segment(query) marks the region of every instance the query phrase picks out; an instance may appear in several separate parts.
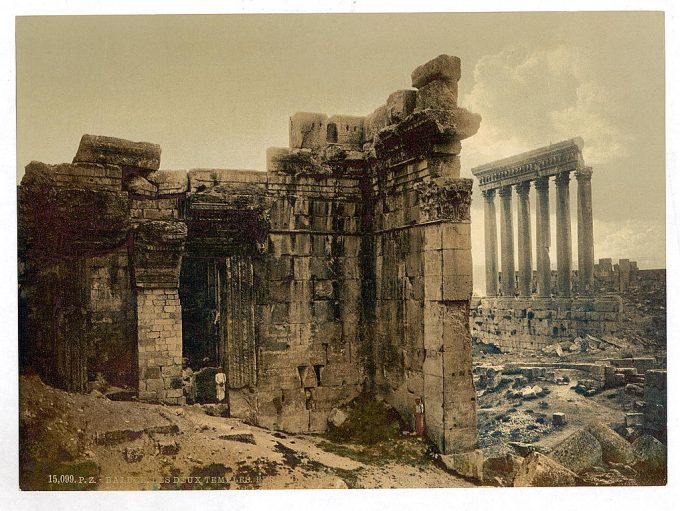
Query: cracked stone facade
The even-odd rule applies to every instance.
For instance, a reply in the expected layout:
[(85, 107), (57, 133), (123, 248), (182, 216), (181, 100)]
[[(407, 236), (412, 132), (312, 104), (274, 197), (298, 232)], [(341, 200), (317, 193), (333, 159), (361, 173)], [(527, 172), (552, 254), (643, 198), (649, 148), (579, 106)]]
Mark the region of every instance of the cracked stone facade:
[(443, 453), (473, 450), (476, 438), (475, 398), (468, 313), (472, 288), (470, 233), (471, 180), (459, 178), (461, 140), (475, 134), (482, 118), (456, 106), (460, 59), (443, 54), (413, 71), (411, 88), (392, 93), (384, 104), (365, 117), (298, 112), (290, 118), (290, 147), (267, 150), (267, 172), (213, 169), (161, 170), (159, 145), (84, 134), (72, 164), (29, 163), (19, 189), (20, 346), (22, 367), (36, 369), (47, 382), (62, 388), (83, 392), (98, 374), (114, 385), (136, 388), (140, 400), (178, 404), (186, 402), (181, 379), (183, 361), (195, 370), (212, 367), (226, 374), (229, 412), (269, 428), (292, 432), (325, 431), (330, 411), (366, 390), (382, 396), (410, 421), (418, 397), (425, 405), (427, 435)]

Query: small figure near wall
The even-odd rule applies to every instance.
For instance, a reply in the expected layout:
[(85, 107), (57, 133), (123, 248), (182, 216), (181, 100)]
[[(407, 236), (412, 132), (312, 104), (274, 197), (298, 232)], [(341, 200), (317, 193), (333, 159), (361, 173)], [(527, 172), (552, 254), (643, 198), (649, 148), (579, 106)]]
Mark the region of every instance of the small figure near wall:
[(216, 397), (218, 402), (224, 402), (226, 395), (225, 389), (226, 379), (226, 373), (220, 372), (215, 375), (216, 389)]
[(415, 431), (418, 436), (423, 437), (425, 433), (425, 427), (424, 406), (422, 403), (420, 398), (415, 398)]

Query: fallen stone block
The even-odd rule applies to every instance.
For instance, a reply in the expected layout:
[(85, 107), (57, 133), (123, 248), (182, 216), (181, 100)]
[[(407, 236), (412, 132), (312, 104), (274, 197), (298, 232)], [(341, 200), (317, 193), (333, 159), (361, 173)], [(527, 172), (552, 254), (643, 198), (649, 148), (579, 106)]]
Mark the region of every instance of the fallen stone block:
[(141, 437), (145, 431), (141, 430), (134, 430), (127, 429), (123, 430), (114, 430), (96, 433), (95, 438), (95, 443), (99, 445), (111, 445), (134, 440)]
[(575, 473), (580, 474), (593, 467), (602, 464), (602, 449), (596, 438), (584, 429), (580, 429), (571, 435), (554, 447), (550, 454), (550, 457)]
[(635, 466), (638, 472), (647, 475), (649, 479), (659, 480), (661, 477), (665, 482), (667, 467), (667, 449), (665, 445), (650, 435), (643, 435), (633, 442), (632, 446), (637, 459)]
[(597, 439), (601, 446), (603, 461), (617, 463), (630, 464), (634, 462), (636, 458), (632, 446), (616, 432), (604, 424), (599, 422), (592, 422), (586, 427), (587, 431)]
[(513, 483), (513, 487), (552, 487), (575, 486), (579, 481), (578, 475), (571, 471), (556, 461), (544, 455), (537, 452), (531, 452), (524, 460), (518, 471)]
[(135, 463), (140, 461), (143, 459), (144, 455), (143, 449), (138, 447), (126, 447), (123, 451), (123, 455), (125, 460), (129, 463)]
[(156, 442), (156, 447), (158, 454), (163, 455), (175, 455), (179, 453), (180, 447), (176, 441), (172, 440), (160, 440)]
[(337, 408), (333, 408), (330, 413), (328, 418), (328, 422), (337, 428), (341, 427), (348, 418), (347, 414)]
[(78, 150), (72, 163), (87, 163), (108, 164), (150, 170), (159, 170), (161, 150), (160, 145), (144, 142), (134, 142), (113, 137), (91, 135), (85, 134), (81, 139)]
[(552, 424), (557, 427), (564, 426), (566, 423), (566, 417), (565, 413), (559, 412), (555, 412), (552, 416)]
[(643, 397), (644, 395), (644, 390), (642, 386), (638, 384), (629, 383), (625, 385), (625, 392), (632, 395)]
[(483, 450), (484, 456), (483, 470), (482, 471), (484, 481), (491, 484), (498, 483), (502, 486), (511, 486), (518, 470), (522, 463), (522, 457), (518, 456), (514, 449), (504, 444), (500, 444), (500, 447), (496, 446), (489, 448)]
[(234, 433), (219, 435), (219, 438), (223, 440), (232, 441), (251, 444), (255, 445), (256, 443), (255, 436), (251, 433), (247, 432), (243, 433)]
[(625, 425), (627, 428), (638, 427), (642, 427), (644, 420), (644, 414), (637, 412), (630, 413), (625, 413)]
[(455, 472), (464, 477), (480, 480), (484, 479), (483, 478), (484, 455), (482, 450), (477, 449), (469, 452), (454, 454), (441, 455), (441, 459), (448, 470)]
[(519, 456), (524, 457), (528, 456), (530, 453), (539, 451), (539, 448), (533, 444), (526, 443), (520, 442), (508, 442), (508, 446), (510, 446)]

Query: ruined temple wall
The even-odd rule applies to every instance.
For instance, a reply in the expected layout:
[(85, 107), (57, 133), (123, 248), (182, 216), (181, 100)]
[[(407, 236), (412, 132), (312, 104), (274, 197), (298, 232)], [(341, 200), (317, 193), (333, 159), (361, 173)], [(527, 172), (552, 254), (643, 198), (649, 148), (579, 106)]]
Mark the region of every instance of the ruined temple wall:
[(117, 386), (136, 386), (136, 354), (137, 350), (134, 290), (131, 284), (131, 268), (129, 264), (127, 246), (108, 254), (84, 259), (83, 285), (86, 295), (85, 305), (88, 327), (88, 371), (93, 378), (100, 373), (106, 381)]
[[(129, 360), (136, 358), (139, 399), (179, 404), (183, 401), (179, 378), (186, 334), (199, 330), (190, 344), (206, 342), (227, 376), (230, 413), (267, 427), (294, 432), (326, 430), (329, 411), (352, 400), (364, 389), (380, 391), (406, 418), (412, 415), (416, 396), (424, 400), (428, 437), (444, 452), (468, 451), (475, 446), (475, 410), (470, 337), (466, 318), (471, 291), (470, 212), (471, 180), (459, 179), (461, 140), (475, 134), (482, 118), (456, 106), (460, 59), (443, 54), (412, 72), (413, 90), (396, 91), (372, 115), (361, 117), (302, 113), (291, 117), (290, 148), (268, 150), (268, 172), (205, 169), (160, 172), (160, 146), (85, 134), (73, 163), (52, 167), (43, 172), (49, 196), (54, 187), (76, 187), (57, 202), (69, 211), (62, 224), (71, 231), (50, 241), (60, 252), (81, 242), (84, 248), (70, 258), (60, 276), (80, 275), (87, 256), (104, 258), (89, 268), (98, 313), (115, 328), (134, 330), (136, 341)], [(58, 368), (67, 366), (61, 386), (81, 391), (87, 379), (80, 347), (87, 332), (81, 298), (66, 297), (70, 308), (57, 323)], [(206, 300), (191, 300), (194, 289), (185, 282), (195, 276), (205, 278)], [(120, 277), (126, 280), (127, 298), (114, 299)], [(34, 236), (39, 221), (19, 230)], [(74, 284), (71, 294), (80, 296), (83, 288)], [(29, 204), (33, 192), (22, 183)], [(33, 262), (36, 251), (22, 251)], [(209, 314), (196, 313), (206, 302)], [(105, 275), (114, 258), (118, 267)], [(26, 206), (34, 217), (39, 207)]]
[(361, 391), (362, 369), (358, 354), (357, 335), (360, 291), (359, 256), (360, 197), (357, 178), (329, 176), (304, 177), (270, 173), (267, 186), (273, 201), (270, 212), (270, 229), (263, 264), (264, 291), (257, 306), (259, 330), (259, 352), (257, 398), (257, 420), (260, 425), (290, 431), (324, 431), (331, 409), (354, 398)]
[[(472, 448), (476, 439), (475, 399), (471, 373), (471, 349), (467, 313), (472, 287), (472, 269), (469, 215), (467, 211), (469, 187), (467, 181), (458, 179), (458, 164), (456, 155), (449, 155), (446, 176), (442, 176), (441, 157), (418, 160), (377, 172), (374, 182), (376, 193), (374, 216), (376, 271), (376, 327), (375, 338), (376, 382), (388, 401), (408, 420), (412, 420), (417, 397), (424, 405), (428, 437), (444, 452), (464, 451)], [(441, 192), (455, 188), (456, 193)]]
[(534, 298), (530, 299), (514, 298), (482, 298), (479, 306), (471, 311), (470, 321), (473, 338), (485, 343), (497, 345), (503, 350), (538, 350), (553, 343), (573, 339), (578, 336), (593, 335), (593, 336), (616, 335), (619, 329), (622, 311), (622, 303), (619, 297), (613, 296), (600, 298), (546, 299)]

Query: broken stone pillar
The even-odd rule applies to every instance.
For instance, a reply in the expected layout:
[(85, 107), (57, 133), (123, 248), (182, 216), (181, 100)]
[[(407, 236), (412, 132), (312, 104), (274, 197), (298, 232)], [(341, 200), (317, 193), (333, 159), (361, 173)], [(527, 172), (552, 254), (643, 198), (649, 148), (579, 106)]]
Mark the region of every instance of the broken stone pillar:
[(550, 224), (549, 191), (549, 179), (545, 177), (536, 178), (535, 185), (537, 202), (536, 211), (536, 247), (537, 269), (537, 294), (541, 297), (551, 297), (551, 279), (550, 256), (549, 252), (551, 243)]
[(519, 274), (519, 294), (523, 297), (530, 297), (532, 293), (532, 264), (531, 241), (530, 214), (530, 203), (529, 199), (530, 181), (525, 181), (516, 185), (518, 197), (517, 209), (518, 217), (518, 252)]
[(571, 252), (571, 230), (570, 213), (569, 190), (569, 183), (570, 179), (569, 172), (562, 172), (556, 176), (556, 226), (557, 258), (557, 276), (558, 294), (563, 297), (567, 297), (571, 296), (571, 271), (572, 267)]
[(180, 222), (154, 221), (140, 225), (135, 232), (133, 259), (136, 291), (139, 391), (139, 400), (162, 402), (172, 404), (184, 404), (182, 385), (182, 315), (178, 292), (180, 266), (187, 230), (186, 224)]
[(485, 258), (486, 280), (486, 296), (496, 296), (498, 293), (498, 271), (497, 238), (498, 234), (497, 230), (495, 200), (496, 190), (492, 189), (483, 192), (485, 203)]
[(499, 194), (501, 198), (501, 269), (502, 273), (501, 280), (501, 287), (502, 295), (512, 297), (515, 295), (515, 275), (514, 252), (512, 209), (512, 188), (509, 186), (505, 186), (500, 189)]
[(592, 295), (594, 283), (594, 253), (593, 230), (592, 201), (591, 179), (592, 175), (592, 169), (588, 168), (584, 168), (577, 171), (575, 175), (578, 183), (577, 192), (577, 196), (578, 260), (579, 282), (579, 293), (583, 295)]

